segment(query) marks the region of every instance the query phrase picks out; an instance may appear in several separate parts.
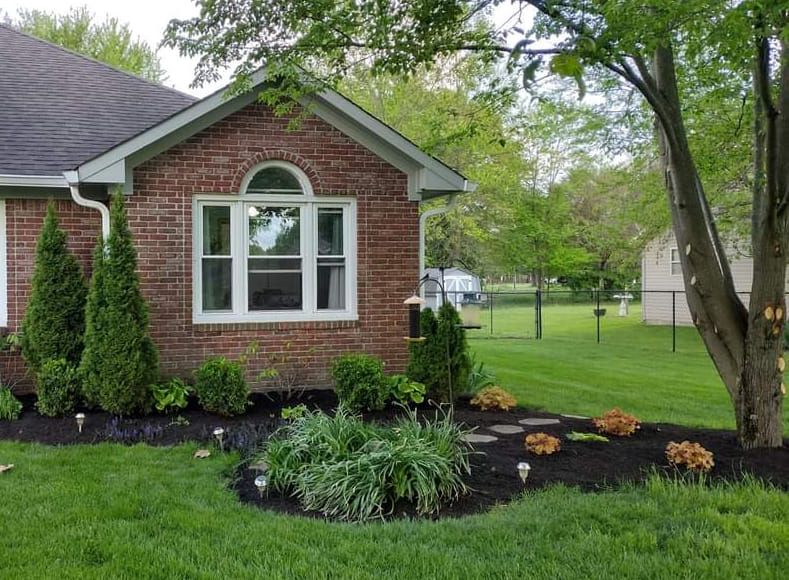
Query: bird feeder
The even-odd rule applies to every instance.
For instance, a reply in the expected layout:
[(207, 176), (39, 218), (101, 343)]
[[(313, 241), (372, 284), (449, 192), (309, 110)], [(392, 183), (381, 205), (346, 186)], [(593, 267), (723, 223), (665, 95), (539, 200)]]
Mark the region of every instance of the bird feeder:
[(421, 307), (427, 302), (416, 293), (404, 301), (404, 304), (408, 306), (409, 310), (409, 334), (406, 338), (407, 341), (421, 341), (425, 339), (421, 337), (420, 320)]

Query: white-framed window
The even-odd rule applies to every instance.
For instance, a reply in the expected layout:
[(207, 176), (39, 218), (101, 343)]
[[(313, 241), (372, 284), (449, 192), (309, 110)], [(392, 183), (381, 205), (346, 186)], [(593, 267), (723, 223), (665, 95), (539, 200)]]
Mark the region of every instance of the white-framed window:
[(194, 251), (193, 318), (196, 323), (303, 321), (308, 320), (355, 320), (357, 316), (356, 291), (356, 203), (354, 198), (314, 196), (308, 177), (295, 166), (281, 161), (267, 161), (252, 168), (244, 180), (238, 197), (204, 194), (194, 195), (193, 208)]
[(7, 264), (7, 247), (6, 224), (6, 209), (5, 200), (0, 200), (0, 327), (7, 327), (8, 321)]
[(678, 248), (670, 248), (670, 273), (672, 276), (681, 275), (682, 273), (679, 252)]

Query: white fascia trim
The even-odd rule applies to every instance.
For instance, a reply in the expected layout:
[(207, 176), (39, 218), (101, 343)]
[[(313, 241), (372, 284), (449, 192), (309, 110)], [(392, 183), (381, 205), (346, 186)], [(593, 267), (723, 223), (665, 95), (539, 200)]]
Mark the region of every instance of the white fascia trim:
[[(469, 191), (465, 188), (468, 183), (465, 177), (426, 153), (399, 133), (335, 91), (324, 91), (314, 97), (306, 97), (302, 102), (308, 106), (315, 101), (313, 109), (317, 115), (322, 117), (327, 104), (368, 131), (371, 137), (376, 138), (394, 149), (419, 168), (417, 188), (423, 190), (458, 192)], [(369, 139), (358, 138), (358, 140), (367, 147)]]
[[(319, 94), (304, 97), (301, 103), (330, 124), (408, 175), (409, 191), (412, 200), (420, 200), (423, 191), (427, 196), (473, 191), (473, 185), (461, 175), (425, 153), (401, 135), (338, 93), (326, 90)], [(254, 101), (266, 76), (260, 71), (252, 76), (252, 90), (244, 95), (228, 98), (224, 88), (190, 106), (155, 126), (120, 144), (77, 168), (78, 182), (124, 183), (128, 186), (130, 169)]]
[(63, 188), (68, 188), (68, 183), (63, 176), (47, 176), (25, 175), (0, 174), (0, 186), (28, 187)]

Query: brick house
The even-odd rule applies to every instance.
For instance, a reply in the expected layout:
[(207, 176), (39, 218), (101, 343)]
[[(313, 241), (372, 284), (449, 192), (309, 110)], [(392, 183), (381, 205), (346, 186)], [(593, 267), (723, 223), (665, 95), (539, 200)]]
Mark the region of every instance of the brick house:
[[(149, 305), (152, 336), (159, 349), (162, 374), (187, 376), (211, 355), (238, 356), (253, 340), (259, 342), (262, 353), (251, 362), (250, 372), (269, 366), (268, 356), (285, 357), (307, 385), (327, 384), (327, 364), (341, 352), (362, 351), (382, 356), (391, 371), (402, 370), (406, 359), (407, 311), (401, 302), (411, 294), (420, 274), (420, 201), (474, 189), (466, 179), (337, 93), (327, 91), (305, 98), (303, 119), (295, 129), (256, 100), (257, 90), (230, 98), (221, 90), (201, 100), (145, 81), (0, 25), (0, 327), (17, 332), (27, 302), (36, 242), (48, 199), (55, 199), (62, 227), (69, 233), (69, 243), (89, 275), (91, 254), (98, 235), (108, 233), (107, 193), (122, 187), (137, 248), (142, 289)], [(4, 376), (24, 373), (20, 357), (6, 353)]]

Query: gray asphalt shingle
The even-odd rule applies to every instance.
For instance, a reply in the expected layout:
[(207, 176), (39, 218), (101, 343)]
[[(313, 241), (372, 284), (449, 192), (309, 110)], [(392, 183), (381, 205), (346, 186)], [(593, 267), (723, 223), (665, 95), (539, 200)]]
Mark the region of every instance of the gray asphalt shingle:
[(21, 175), (58, 175), (103, 152), (118, 143), (152, 126), (193, 103), (196, 99), (183, 93), (152, 83), (19, 32), (0, 23), (0, 174)]

